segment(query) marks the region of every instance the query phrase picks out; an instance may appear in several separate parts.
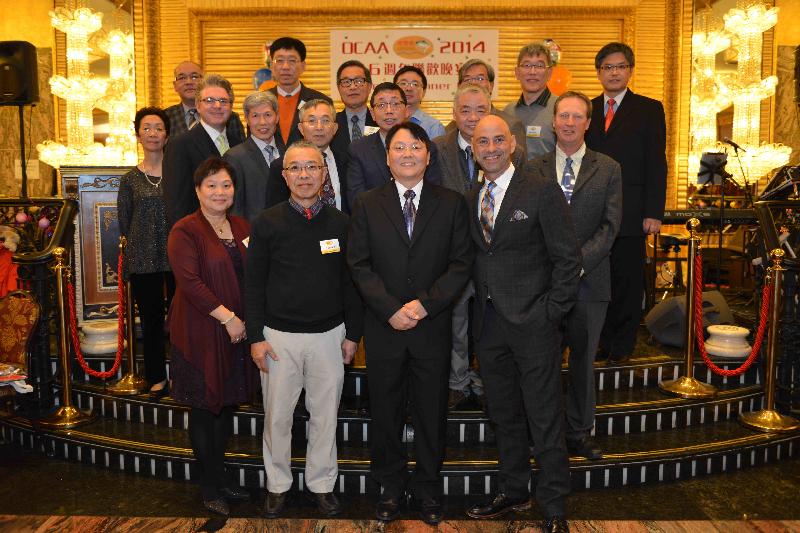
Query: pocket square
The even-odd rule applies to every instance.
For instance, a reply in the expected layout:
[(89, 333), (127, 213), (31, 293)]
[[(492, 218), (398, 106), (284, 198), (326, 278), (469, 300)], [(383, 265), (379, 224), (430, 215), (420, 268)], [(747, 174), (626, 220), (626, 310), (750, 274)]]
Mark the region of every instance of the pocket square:
[(513, 213), (510, 219), (510, 222), (518, 221), (528, 219), (528, 215), (524, 212), (518, 209), (513, 212)]

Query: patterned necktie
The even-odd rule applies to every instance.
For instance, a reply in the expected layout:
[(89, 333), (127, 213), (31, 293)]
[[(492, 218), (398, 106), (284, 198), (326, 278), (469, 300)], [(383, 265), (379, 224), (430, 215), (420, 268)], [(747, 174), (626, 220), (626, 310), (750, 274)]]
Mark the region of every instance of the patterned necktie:
[(472, 152), (471, 146), (466, 146), (464, 151), (467, 165), (467, 169), (468, 173), (467, 180), (470, 184), (473, 182), (475, 174), (475, 161), (473, 157)]
[(271, 166), (271, 163), (274, 161), (275, 157), (275, 148), (271, 145), (267, 144), (264, 149), (265, 153), (266, 160), (268, 164), (268, 166)]
[(187, 128), (191, 129), (191, 128), (197, 121), (197, 110), (193, 108), (188, 110), (186, 118), (186, 122)]
[(481, 204), (480, 221), (484, 236), (487, 243), (491, 242), (494, 218), (494, 202), (493, 191), (497, 184), (490, 180), (487, 184), (486, 189)]
[[(320, 197), (325, 204), (329, 206), (336, 207), (336, 197), (332, 182), (330, 175), (330, 171), (328, 171), (320, 192)], [(323, 153), (323, 157), (327, 168), (327, 154)]]
[(224, 134), (219, 134), (216, 140), (216, 145), (218, 148), (220, 155), (224, 155), (230, 147), (229, 146), (228, 141)]
[(405, 201), (403, 208), (404, 219), (409, 239), (412, 235), (414, 222), (416, 214), (416, 210), (413, 201), (416, 195), (413, 190), (408, 190), (404, 193)]
[(309, 220), (310, 221), (312, 219), (313, 215), (313, 213), (311, 209), (309, 208), (304, 208), (304, 214), (308, 221)]
[(568, 204), (570, 203), (575, 181), (575, 177), (574, 172), (572, 168), (572, 160), (570, 157), (566, 157), (566, 162), (562, 176), (561, 183), (562, 189), (564, 192), (566, 200)]
[(614, 107), (616, 103), (614, 99), (610, 98), (608, 101), (608, 109), (605, 118), (605, 131), (607, 132), (611, 124), (615, 114)]
[(360, 120), (358, 115), (351, 116), (352, 130), (351, 137), (351, 141), (355, 141), (362, 138), (363, 136), (362, 130), (360, 124)]

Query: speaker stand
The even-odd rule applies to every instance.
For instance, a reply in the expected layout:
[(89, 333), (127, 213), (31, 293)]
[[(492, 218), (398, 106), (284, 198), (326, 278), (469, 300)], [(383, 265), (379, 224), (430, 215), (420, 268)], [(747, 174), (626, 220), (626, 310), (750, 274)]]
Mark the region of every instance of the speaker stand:
[(28, 199), (27, 183), (28, 179), (27, 172), (27, 166), (25, 156), (25, 151), (24, 120), (24, 105), (18, 105), (20, 144), (20, 149), (21, 183), (21, 199)]

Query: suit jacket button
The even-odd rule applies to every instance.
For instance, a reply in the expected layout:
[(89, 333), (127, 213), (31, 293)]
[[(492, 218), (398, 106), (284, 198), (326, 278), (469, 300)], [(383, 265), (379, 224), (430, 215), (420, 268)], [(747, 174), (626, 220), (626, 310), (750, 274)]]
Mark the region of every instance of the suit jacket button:
[(413, 284), (413, 279), (414, 278), (410, 277), (408, 279), (407, 277), (407, 282), (409, 285)]
[(493, 256), (493, 252), (492, 251), (488, 251), (490, 252), (487, 252), (487, 256), (491, 257)]

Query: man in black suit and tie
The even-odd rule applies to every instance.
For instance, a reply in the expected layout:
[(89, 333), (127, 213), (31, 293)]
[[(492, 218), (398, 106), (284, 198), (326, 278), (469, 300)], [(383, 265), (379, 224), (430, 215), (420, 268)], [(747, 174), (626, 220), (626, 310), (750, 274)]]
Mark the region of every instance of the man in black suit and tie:
[[(353, 208), (348, 239), (348, 265), (366, 306), (364, 332), (372, 418), (371, 435), (371, 475), (383, 488), (375, 513), (379, 520), (390, 521), (397, 517), (408, 484), (415, 508), (427, 524), (437, 524), (442, 518), (442, 479), (440, 473), (445, 451), (447, 386), (451, 338), (451, 308), (468, 279), (473, 253), (463, 196), (423, 180), (425, 170), (431, 159), (427, 135), (421, 126), (408, 122), (395, 125), (386, 135), (389, 148), (387, 158), (394, 180), (359, 196)], [(409, 483), (405, 445), (400, 441), (405, 417), (406, 391), (410, 397), (416, 467)]]
[(607, 307), (611, 294), (609, 257), (611, 248), (620, 226), (622, 207), (621, 171), (618, 163), (609, 157), (587, 148), (584, 141), (585, 132), (589, 126), (591, 114), (591, 101), (585, 94), (568, 90), (555, 100), (553, 126), (556, 137), (556, 150), (530, 161), (531, 171), (542, 178), (559, 183), (569, 204), (582, 256), (582, 271), (577, 300), (564, 322), (565, 342), (569, 349), (569, 388), (567, 400), (567, 422), (566, 439), (568, 451), (595, 461), (603, 456), (601, 451), (590, 435), (594, 425), (595, 399), (594, 360)]
[[(170, 133), (172, 138), (184, 133), (199, 120), (196, 105), (196, 93), (197, 85), (203, 77), (203, 68), (198, 64), (191, 61), (183, 61), (175, 67), (174, 72), (173, 88), (180, 99), (179, 103), (168, 107), (164, 110), (170, 122)], [(236, 112), (232, 112), (226, 125), (226, 130), (235, 137), (245, 138), (244, 130), (241, 120)]]
[(372, 83), (370, 71), (359, 60), (349, 60), (341, 64), (337, 70), (337, 86), (340, 96), (345, 108), (336, 114), (337, 131), (331, 144), (339, 151), (346, 151), (352, 141), (356, 141), (369, 133), (369, 129), (377, 126), (371, 115), (367, 106), (367, 101), (372, 90)]
[[(326, 100), (318, 99), (306, 102), (300, 110), (300, 117), (299, 129), (305, 140), (312, 143), (322, 152), (325, 165), (328, 171), (320, 193), (324, 202), (348, 214), (350, 210), (346, 195), (348, 156), (346, 151), (339, 151), (332, 145), (332, 140), (337, 130), (338, 126), (334, 119), (335, 111), (333, 105)], [(289, 198), (290, 192), (286, 182), (282, 176), (284, 160), (280, 158), (271, 168), (266, 200), (267, 207), (271, 207)]]
[[(356, 196), (360, 193), (380, 186), (392, 179), (387, 160), (387, 151), (385, 140), (390, 129), (408, 119), (407, 102), (404, 91), (394, 83), (384, 82), (376, 86), (370, 99), (370, 112), (379, 130), (351, 143), (348, 150), (350, 160), (347, 179), (348, 203), (353, 206)], [(441, 183), (441, 174), (438, 167), (437, 150), (431, 143), (431, 163), (425, 171), (425, 179), (436, 184)]]
[(633, 71), (635, 58), (632, 49), (624, 43), (606, 44), (596, 55), (595, 62), (598, 78), (603, 86), (603, 94), (592, 100), (593, 111), (592, 118), (586, 137), (586, 144), (591, 149), (609, 156), (620, 164), (622, 172), (623, 206), (621, 227), (611, 251), (611, 298), (600, 342), (601, 352), (598, 357), (607, 357), (610, 362), (623, 362), (629, 358), (634, 349), (642, 312), (646, 235), (659, 232), (664, 211), (667, 175), (665, 114), (661, 102), (632, 92), (627, 86)]
[(538, 506), (545, 517), (544, 531), (567, 531), (564, 500), (570, 489), (569, 461), (565, 443), (563, 404), (561, 385), (561, 347), (560, 322), (574, 304), (581, 267), (580, 252), (566, 201), (557, 183), (516, 167), (510, 161), (516, 142), (503, 118), (490, 115), (481, 119), (474, 131), (472, 145), (477, 160), (484, 172), (485, 184), (471, 192), (468, 199), (472, 239), (477, 248), (473, 275), (476, 291), (474, 331), (477, 353), (486, 396), (488, 414), (495, 428), (499, 458), (498, 491), (490, 501), (476, 505), (466, 512), (473, 518), (495, 518), (512, 511), (530, 508), (531, 471), (527, 422), (534, 444), (536, 461), (540, 471), (535, 493)]
[(272, 163), (282, 155), (284, 148), (275, 134), (278, 118), (277, 101), (273, 93), (256, 91), (246, 97), (242, 106), (251, 136), (244, 142), (228, 151), (224, 157), (236, 171), (237, 183), (232, 213), (243, 217), (252, 222), (259, 213), (265, 208), (267, 188)]
[(235, 132), (226, 130), (226, 125), (231, 113), (234, 97), (230, 82), (218, 74), (209, 74), (203, 78), (197, 88), (196, 104), (200, 122), (188, 131), (170, 140), (166, 147), (163, 163), (164, 193), (167, 223), (170, 228), (180, 219), (198, 209), (199, 205), (193, 183), (193, 176), (195, 171), (203, 161), (212, 156), (221, 157), (232, 147), (241, 143), (245, 140)]
[(277, 97), (279, 108), (279, 136), (286, 147), (303, 138), (298, 128), (299, 123), (298, 112), (305, 102), (316, 99), (322, 99), (333, 103), (329, 96), (307, 87), (298, 80), (306, 67), (306, 48), (303, 42), (295, 38), (289, 37), (282, 37), (275, 40), (270, 47), (270, 55), (273, 67), (273, 72), (277, 85), (269, 90)]

